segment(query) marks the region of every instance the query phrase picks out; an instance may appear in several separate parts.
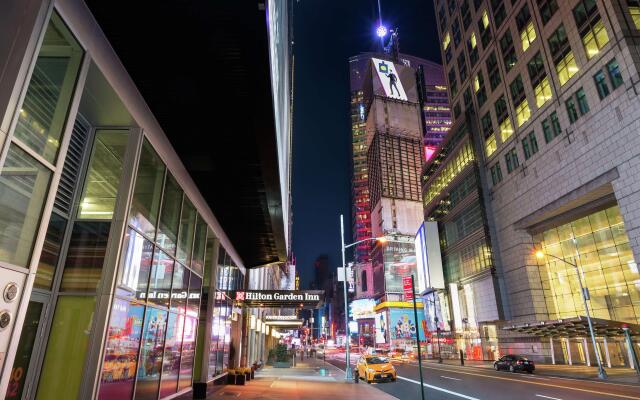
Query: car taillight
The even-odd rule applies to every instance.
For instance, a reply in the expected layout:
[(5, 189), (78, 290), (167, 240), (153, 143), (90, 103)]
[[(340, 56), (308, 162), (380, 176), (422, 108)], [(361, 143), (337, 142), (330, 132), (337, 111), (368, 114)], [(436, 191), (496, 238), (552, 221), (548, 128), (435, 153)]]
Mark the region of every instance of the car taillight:
[(523, 364), (523, 361), (522, 360), (518, 360), (517, 363), (519, 365)]

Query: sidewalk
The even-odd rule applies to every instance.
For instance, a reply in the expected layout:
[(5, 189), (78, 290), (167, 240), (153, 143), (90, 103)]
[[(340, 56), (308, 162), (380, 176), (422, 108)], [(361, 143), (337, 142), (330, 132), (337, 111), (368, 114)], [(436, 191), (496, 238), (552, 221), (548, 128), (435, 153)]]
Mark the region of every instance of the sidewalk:
[[(540, 375), (566, 378), (590, 380), (595, 380), (599, 381), (597, 367), (560, 365), (542, 364), (536, 364), (535, 374)], [(640, 385), (640, 376), (634, 370), (627, 368), (604, 368), (608, 376), (608, 381), (614, 383), (633, 384)], [(483, 361), (465, 360), (465, 367), (493, 369), (493, 361)], [(449, 365), (460, 366), (459, 360), (443, 360), (443, 365)], [(431, 359), (422, 362), (430, 364), (437, 364), (437, 360)]]
[[(369, 385), (344, 381), (344, 372), (332, 365), (319, 360), (305, 358), (304, 362), (298, 362), (295, 368), (275, 368), (267, 366), (257, 372), (254, 379), (248, 382), (244, 386), (232, 385), (226, 385), (216, 386), (207, 399), (228, 398), (271, 400), (332, 400), (349, 399), (390, 400), (395, 398)], [(191, 393), (179, 399), (191, 399)]]

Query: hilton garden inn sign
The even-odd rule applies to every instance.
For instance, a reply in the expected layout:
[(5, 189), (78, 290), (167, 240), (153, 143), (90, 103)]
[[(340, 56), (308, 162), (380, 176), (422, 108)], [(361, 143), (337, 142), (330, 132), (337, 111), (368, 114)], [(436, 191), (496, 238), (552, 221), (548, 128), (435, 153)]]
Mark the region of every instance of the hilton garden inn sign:
[(246, 290), (244, 291), (236, 291), (232, 297), (236, 302), (241, 302), (250, 307), (294, 307), (317, 308), (324, 302), (324, 291), (320, 290)]

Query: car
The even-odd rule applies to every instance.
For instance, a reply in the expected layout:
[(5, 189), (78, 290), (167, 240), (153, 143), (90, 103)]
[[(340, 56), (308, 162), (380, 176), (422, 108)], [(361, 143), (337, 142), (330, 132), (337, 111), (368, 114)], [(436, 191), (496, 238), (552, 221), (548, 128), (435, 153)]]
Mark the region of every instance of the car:
[(510, 372), (525, 371), (532, 374), (535, 369), (534, 362), (530, 360), (523, 356), (517, 355), (505, 355), (499, 359), (494, 362), (494, 368), (496, 371), (503, 370), (509, 370)]
[(397, 373), (394, 366), (391, 363), (389, 358), (387, 357), (376, 355), (363, 355), (358, 361), (356, 365), (356, 370), (357, 378), (365, 380), (368, 384), (377, 381), (387, 381), (385, 380), (395, 381), (397, 377)]

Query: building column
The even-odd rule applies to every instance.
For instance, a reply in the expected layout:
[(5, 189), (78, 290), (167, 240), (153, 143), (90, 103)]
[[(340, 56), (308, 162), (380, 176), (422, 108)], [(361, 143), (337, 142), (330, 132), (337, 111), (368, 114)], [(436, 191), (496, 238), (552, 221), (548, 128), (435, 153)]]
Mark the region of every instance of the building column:
[[(625, 348), (626, 346), (627, 352), (627, 356), (629, 360), (629, 366), (631, 369), (635, 369), (634, 358), (633, 349), (629, 347), (626, 341), (623, 344)], [(632, 340), (631, 345), (633, 345), (633, 341)], [(610, 364), (609, 367), (611, 368)]]
[(607, 339), (605, 335), (604, 340), (604, 348), (606, 363), (609, 369), (610, 367), (611, 369), (611, 361), (609, 352)]
[(205, 269), (205, 274), (209, 273), (209, 285), (207, 289), (207, 295), (206, 314), (204, 320), (204, 327), (201, 326), (200, 329), (204, 329), (203, 344), (202, 349), (200, 375), (199, 377), (194, 377), (196, 381), (205, 382), (209, 381), (209, 355), (211, 351), (211, 341), (213, 317), (213, 311), (215, 304), (216, 291), (217, 273), (217, 264), (219, 249), (219, 238), (212, 237), (211, 245), (211, 260), (206, 260)]
[(554, 365), (556, 364), (554, 347), (553, 338), (554, 337), (550, 337), (549, 341), (550, 343), (550, 349), (552, 365)]
[[(586, 363), (587, 366), (591, 366), (589, 349), (588, 348), (588, 344), (586, 338), (583, 338), (583, 346), (585, 351)], [(593, 350), (597, 352), (599, 350), (596, 348)]]
[(570, 343), (570, 339), (568, 338), (563, 339), (565, 340), (567, 351), (568, 361), (568, 365), (572, 365), (572, 357)]

